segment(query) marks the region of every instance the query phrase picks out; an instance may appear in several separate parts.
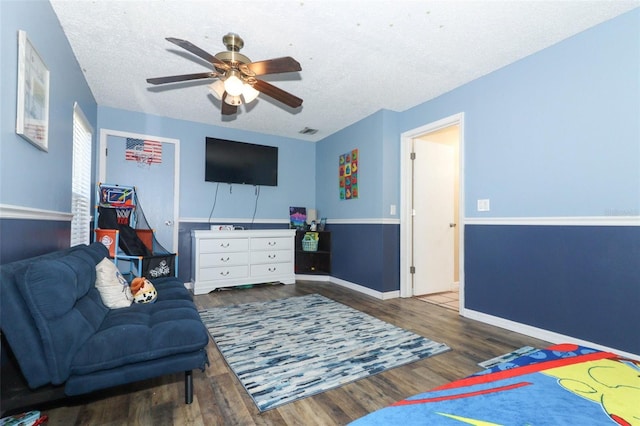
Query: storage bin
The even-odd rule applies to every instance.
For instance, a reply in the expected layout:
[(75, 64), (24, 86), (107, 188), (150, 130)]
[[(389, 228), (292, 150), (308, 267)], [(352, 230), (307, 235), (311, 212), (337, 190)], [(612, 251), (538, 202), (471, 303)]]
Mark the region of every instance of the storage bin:
[(318, 245), (319, 239), (316, 235), (315, 239), (314, 236), (309, 234), (306, 234), (303, 238), (301, 242), (303, 251), (317, 251), (318, 249)]

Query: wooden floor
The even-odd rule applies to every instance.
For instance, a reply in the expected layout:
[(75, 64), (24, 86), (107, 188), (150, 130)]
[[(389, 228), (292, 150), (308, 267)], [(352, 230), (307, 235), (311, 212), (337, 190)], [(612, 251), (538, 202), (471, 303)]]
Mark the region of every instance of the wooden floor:
[(383, 320), (449, 346), (453, 349), (446, 353), (405, 365), (263, 413), (259, 412), (212, 342), (208, 346), (210, 365), (204, 372), (194, 371), (194, 402), (189, 405), (184, 404), (184, 374), (178, 374), (103, 391), (89, 397), (59, 402), (54, 408), (41, 410), (49, 416), (49, 425), (299, 425), (342, 425), (396, 401), (479, 371), (477, 363), (524, 346), (543, 347), (549, 343), (461, 317), (454, 311), (415, 299), (394, 299), (382, 301), (331, 283), (299, 282), (293, 285), (270, 285), (244, 289), (224, 290), (194, 297), (199, 308), (204, 308), (318, 293)]

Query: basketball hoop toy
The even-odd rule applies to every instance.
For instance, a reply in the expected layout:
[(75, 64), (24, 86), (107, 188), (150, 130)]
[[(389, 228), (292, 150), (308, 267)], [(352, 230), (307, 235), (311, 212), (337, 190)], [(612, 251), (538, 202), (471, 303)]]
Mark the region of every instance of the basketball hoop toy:
[(141, 168), (150, 168), (152, 161), (152, 156), (150, 152), (145, 152), (142, 146), (137, 146), (133, 149), (137, 152), (133, 155), (138, 167)]
[(130, 224), (129, 218), (130, 220), (131, 213), (134, 209), (134, 206), (128, 206), (124, 207), (115, 207), (116, 216), (118, 225), (119, 224), (123, 224), (128, 225)]
[(109, 207), (115, 209), (117, 221), (120, 224), (130, 224), (131, 212), (135, 209), (135, 205), (133, 201), (133, 190), (129, 188), (124, 188), (116, 186), (105, 187), (102, 189), (101, 194), (100, 205), (104, 207)]

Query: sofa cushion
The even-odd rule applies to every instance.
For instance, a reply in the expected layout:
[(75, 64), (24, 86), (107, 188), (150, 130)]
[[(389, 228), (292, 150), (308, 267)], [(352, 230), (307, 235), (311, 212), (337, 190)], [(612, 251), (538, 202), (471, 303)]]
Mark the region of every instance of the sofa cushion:
[(101, 324), (108, 310), (102, 303), (98, 293), (94, 286), (96, 275), (95, 267), (96, 262), (92, 254), (80, 249), (58, 259), (33, 262), (19, 278), (22, 282), (19, 288), (21, 293), (38, 329), (53, 384), (59, 384), (68, 379), (71, 362), (76, 352)]
[(168, 279), (154, 284), (158, 290), (158, 300), (152, 304), (133, 304), (127, 309), (110, 310), (99, 328), (76, 354), (71, 371), (73, 375), (82, 375), (118, 367), (133, 363), (140, 363), (174, 355), (190, 353), (201, 349), (207, 345), (209, 337), (189, 294), (182, 283), (175, 279)]
[(151, 280), (155, 287), (158, 293), (158, 297), (157, 301), (170, 300), (185, 300), (193, 302), (192, 296), (189, 290), (187, 290), (183, 283), (179, 281), (176, 277), (164, 277), (160, 278), (155, 278)]
[(99, 292), (103, 303), (110, 309), (114, 309), (127, 307), (131, 305), (133, 298), (127, 282), (120, 272), (115, 264), (110, 259), (105, 257), (96, 267), (96, 278), (95, 285)]

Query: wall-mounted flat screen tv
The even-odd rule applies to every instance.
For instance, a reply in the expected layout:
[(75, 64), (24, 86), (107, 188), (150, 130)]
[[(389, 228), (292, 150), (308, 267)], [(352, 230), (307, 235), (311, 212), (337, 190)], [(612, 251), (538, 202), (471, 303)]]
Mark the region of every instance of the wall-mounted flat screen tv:
[(268, 146), (216, 138), (206, 137), (205, 176), (205, 181), (214, 182), (244, 184), (266, 186), (277, 186), (278, 176), (278, 147)]

